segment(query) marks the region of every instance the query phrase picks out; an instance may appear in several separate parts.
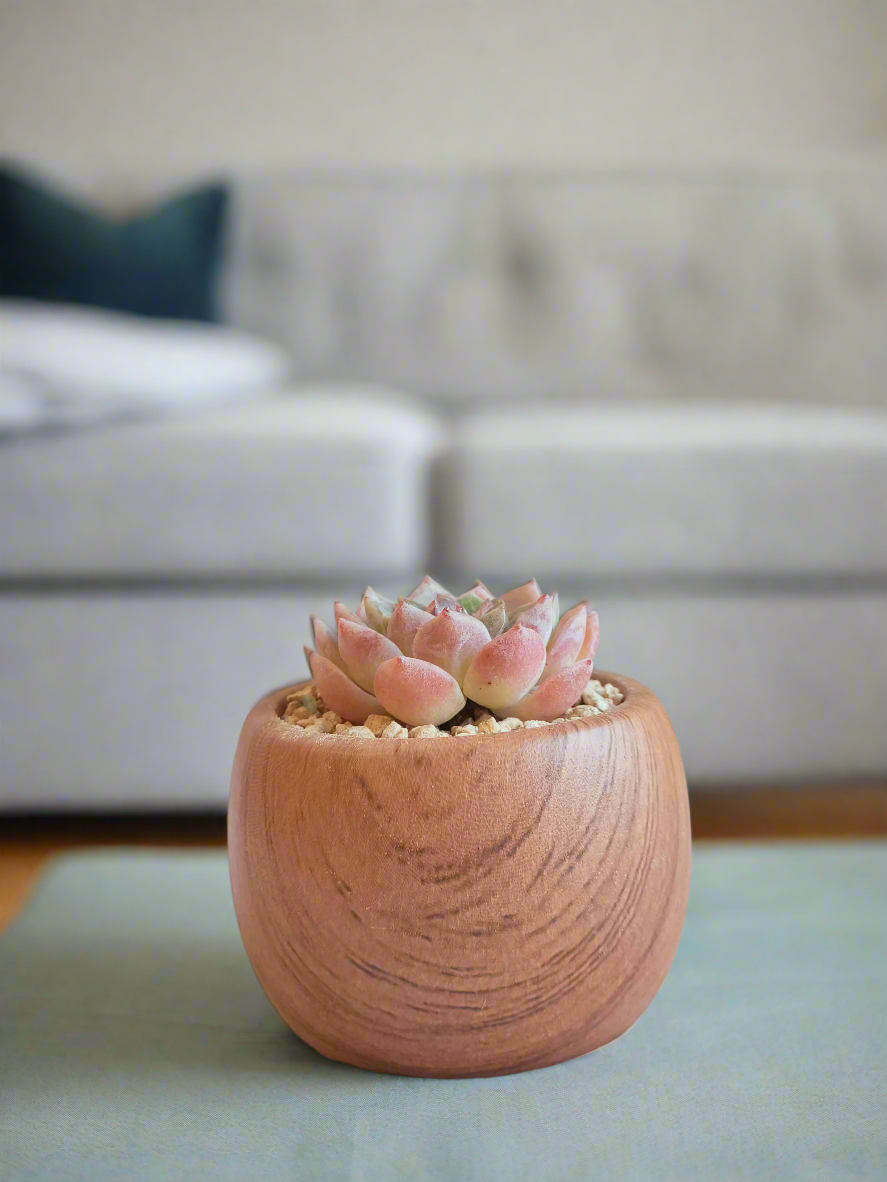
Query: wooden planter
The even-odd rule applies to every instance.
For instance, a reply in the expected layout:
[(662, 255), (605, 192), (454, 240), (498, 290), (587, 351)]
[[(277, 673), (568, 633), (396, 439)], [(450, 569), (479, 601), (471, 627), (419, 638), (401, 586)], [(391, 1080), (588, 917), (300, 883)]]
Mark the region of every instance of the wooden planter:
[(266, 696), (247, 716), (236, 753), (229, 810), (229, 852), (234, 902), (247, 954), (270, 1001), (295, 1033), (325, 1056), (368, 1069), (411, 1075), (450, 1077), (502, 1074), (550, 1065), (595, 1049), (624, 1033), (648, 1006), (667, 973), (678, 943), (686, 908), (690, 863), (690, 826), (684, 770), (673, 730), (658, 699), (641, 684), (618, 675), (597, 674), (623, 690), (625, 703), (602, 716), (509, 733), (423, 740), (355, 740), (309, 735), (281, 719), (288, 690)]

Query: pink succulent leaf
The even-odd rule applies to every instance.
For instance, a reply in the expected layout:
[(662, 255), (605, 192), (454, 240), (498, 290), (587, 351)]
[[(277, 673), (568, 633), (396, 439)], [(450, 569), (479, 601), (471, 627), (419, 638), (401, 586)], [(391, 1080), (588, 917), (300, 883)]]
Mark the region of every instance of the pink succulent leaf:
[(532, 628), (539, 633), (544, 643), (547, 643), (555, 623), (554, 614), (557, 595), (542, 595), (535, 603), (519, 612), (517, 618), (521, 625)]
[(507, 613), (504, 605), (501, 600), (492, 600), (485, 606), (485, 610), (477, 615), (486, 628), (491, 639), (496, 638), (505, 630), (507, 622)]
[(465, 698), (457, 681), (447, 672), (437, 666), (421, 660), (398, 655), (380, 665), (376, 673), (374, 689), (376, 696), (388, 714), (406, 726), (439, 725), (449, 720), (465, 706)]
[(522, 698), (537, 681), (545, 665), (546, 654), (545, 645), (538, 632), (518, 624), (486, 644), (475, 656), (463, 679), (463, 688), (470, 699), (492, 710), (500, 710)]
[(339, 651), (336, 636), (319, 617), (313, 616), (311, 618), (316, 649), (324, 657), (332, 662), (344, 671), (345, 667), (344, 661)]
[(361, 621), (365, 623), (369, 623), (368, 622), (366, 614), (362, 600), (358, 605), (355, 612), (356, 617)]
[(387, 634), (390, 619), (395, 606), (394, 602), (381, 595), (368, 585), (363, 595), (359, 611), (361, 611), (368, 625), (378, 632)]
[(453, 596), (444, 594), (440, 594), (427, 606), (427, 611), (433, 615), (438, 616), (445, 610), (449, 610), (463, 613), (464, 609)]
[(548, 643), (548, 655), (543, 677), (547, 678), (577, 661), (585, 637), (587, 621), (587, 604), (583, 601), (564, 614), (553, 631)]
[(389, 623), (387, 635), (389, 640), (396, 644), (402, 654), (409, 657), (413, 655), (413, 639), (420, 628), (429, 621), (428, 611), (404, 599), (395, 607)]
[(507, 714), (523, 721), (533, 720), (550, 721), (559, 718), (578, 701), (589, 682), (592, 670), (592, 661), (587, 659), (570, 665), (541, 682), (520, 700), (507, 708)]
[(468, 667), (476, 655), (491, 640), (485, 625), (460, 609), (456, 611), (446, 608), (439, 615), (429, 618), (416, 634), (413, 640), (413, 656), (445, 670), (461, 683)]
[(600, 630), (598, 614), (596, 611), (589, 611), (587, 618), (585, 635), (577, 659), (589, 658), (593, 660), (596, 655), (600, 639)]
[(474, 586), (464, 593), (456, 598), (467, 613), (474, 614), (482, 604), (494, 598), (488, 589), (479, 579)]
[(425, 576), (417, 587), (404, 598), (413, 602), (419, 606), (427, 608), (438, 595), (442, 594), (452, 597), (446, 589), (429, 576)]
[(325, 706), (339, 714), (345, 720), (360, 725), (372, 714), (382, 714), (383, 710), (377, 698), (367, 693), (352, 681), (347, 674), (330, 661), (318, 653), (309, 650), (308, 654), (312, 675)]
[(358, 615), (352, 612), (348, 609), (339, 601), (334, 601), (334, 615), (337, 626), (340, 620), (345, 619), (355, 623), (367, 626), (367, 622)]
[(341, 619), (338, 628), (338, 646), (348, 672), (354, 681), (364, 690), (371, 694), (377, 668), (384, 662), (400, 655), (400, 651), (396, 645), (367, 625)]
[(513, 613), (523, 607), (528, 606), (536, 602), (543, 593), (535, 577), (524, 584), (505, 593), (500, 597), (508, 613)]

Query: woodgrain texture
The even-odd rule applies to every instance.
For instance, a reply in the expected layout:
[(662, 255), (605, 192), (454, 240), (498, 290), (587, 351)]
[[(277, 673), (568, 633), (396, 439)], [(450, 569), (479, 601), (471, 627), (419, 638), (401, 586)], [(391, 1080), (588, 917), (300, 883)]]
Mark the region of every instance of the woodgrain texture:
[(307, 736), (281, 719), (286, 690), (259, 701), (245, 722), (235, 759), (229, 814), (229, 856), (235, 905), (247, 954), (271, 1002), (295, 1032), (324, 1055), (372, 1070), (430, 1076), (492, 1075), (546, 1066), (593, 1050), (622, 1034), (644, 1011), (666, 975), (680, 937), (689, 886), (690, 830), (685, 776), (675, 736), (661, 705), (651, 692), (628, 678), (606, 674), (627, 696), (609, 715), (507, 734), (424, 740), (353, 740)]

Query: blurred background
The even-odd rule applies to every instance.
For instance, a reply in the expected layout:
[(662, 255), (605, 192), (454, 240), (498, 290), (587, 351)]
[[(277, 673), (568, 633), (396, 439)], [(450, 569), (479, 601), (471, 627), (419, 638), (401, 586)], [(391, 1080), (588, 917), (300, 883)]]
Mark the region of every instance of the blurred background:
[(886, 827), (887, 727), (887, 7), (878, 0), (549, 0), (250, 0), (0, 0), (0, 801), (8, 834), (34, 833), (38, 814), (66, 833), (82, 814), (179, 816), (163, 834), (185, 834), (188, 814), (224, 812), (233, 749), (245, 711), (268, 688), (302, 679), (310, 611), (330, 618), (333, 598), (354, 605), (367, 581), (388, 594), (405, 593), (427, 569), (458, 594), (478, 575), (498, 591), (535, 575), (567, 604), (589, 596), (602, 617), (599, 666), (647, 681), (668, 707), (684, 751), (698, 833), (869, 831)]

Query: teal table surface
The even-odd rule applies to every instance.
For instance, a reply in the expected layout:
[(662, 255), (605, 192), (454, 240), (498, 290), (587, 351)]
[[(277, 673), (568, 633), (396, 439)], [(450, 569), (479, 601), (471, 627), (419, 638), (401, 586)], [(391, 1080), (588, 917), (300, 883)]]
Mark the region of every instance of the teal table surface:
[(0, 938), (0, 1182), (156, 1182), (445, 1180), (449, 1182), (563, 1182), (567, 1180), (681, 1182), (887, 1180), (887, 844), (712, 846), (695, 849), (690, 907), (682, 942), (670, 975), (649, 1010), (624, 1038), (584, 1058), (545, 1070), (489, 1080), (439, 1081), (374, 1075), (325, 1060), (288, 1033), (259, 988), (240, 944), (223, 853), (90, 852), (62, 858), (50, 868), (18, 919)]

